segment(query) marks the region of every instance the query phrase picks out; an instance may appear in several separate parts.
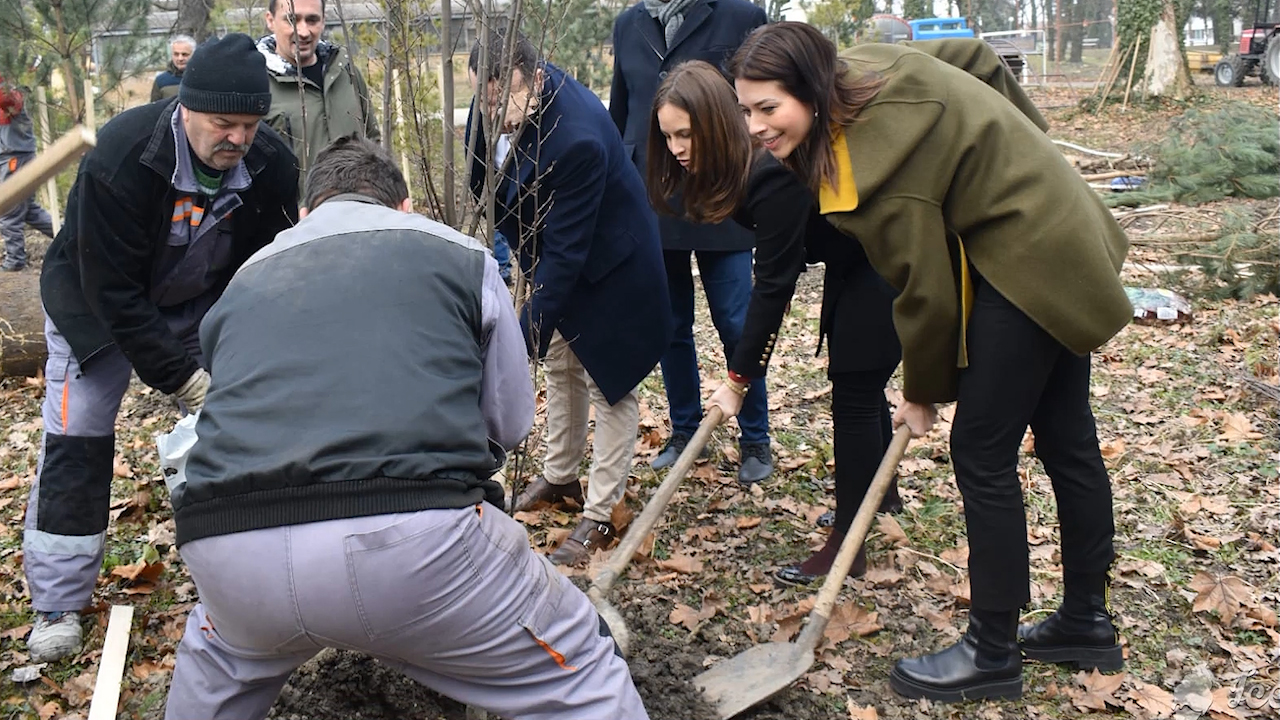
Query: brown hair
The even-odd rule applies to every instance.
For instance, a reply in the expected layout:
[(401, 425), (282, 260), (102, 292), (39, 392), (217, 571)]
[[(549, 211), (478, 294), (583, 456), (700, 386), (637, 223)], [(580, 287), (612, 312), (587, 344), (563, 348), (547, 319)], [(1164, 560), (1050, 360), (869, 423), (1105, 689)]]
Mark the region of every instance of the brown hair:
[(313, 211), (322, 203), (333, 196), (346, 193), (355, 193), (367, 196), (385, 206), (396, 208), (409, 196), (405, 179), (393, 159), (380, 144), (352, 133), (335, 140), (318, 154), (314, 165), (308, 172), (306, 206)]
[(735, 79), (778, 82), (786, 92), (816, 111), (813, 127), (808, 136), (784, 162), (816, 194), (824, 179), (835, 188), (837, 184), (833, 126), (849, 125), (884, 85), (884, 78), (874, 72), (852, 78), (846, 62), (838, 58), (836, 46), (814, 27), (805, 23), (784, 21), (761, 26), (749, 35), (728, 63), (728, 69)]
[[(648, 194), (652, 205), (660, 213), (673, 215), (670, 200), (677, 191), (681, 192), (684, 215), (696, 223), (713, 223), (723, 221), (733, 214), (745, 194), (752, 147), (732, 86), (718, 69), (704, 61), (686, 61), (672, 69), (656, 91), (651, 113), (646, 165)], [(688, 113), (690, 121), (692, 162), (687, 172), (669, 151), (657, 119), (658, 110), (668, 105)]]

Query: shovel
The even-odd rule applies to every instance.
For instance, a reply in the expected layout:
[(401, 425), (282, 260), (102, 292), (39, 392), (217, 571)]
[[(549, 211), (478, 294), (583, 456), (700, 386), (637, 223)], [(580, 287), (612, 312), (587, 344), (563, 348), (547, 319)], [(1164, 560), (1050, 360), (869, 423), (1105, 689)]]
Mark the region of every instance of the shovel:
[(597, 574), (587, 592), (588, 596), (608, 626), (622, 654), (628, 656), (630, 635), (621, 614), (604, 598), (625, 569), (641, 544), (660, 518), (675, 491), (693, 466), (712, 433), (722, 420), (722, 409), (713, 406), (704, 417), (697, 430), (637, 519), (629, 528), (626, 535), (611, 556), (608, 565)]
[(721, 662), (694, 678), (693, 682), (709, 703), (716, 707), (720, 720), (727, 720), (774, 695), (804, 675), (815, 661), (815, 649), (821, 640), (840, 590), (853, 562), (868, 532), (878, 507), (892, 480), (910, 439), (910, 429), (904, 424), (896, 432), (834, 562), (821, 588), (806, 624), (794, 643), (773, 642), (753, 647), (734, 657)]

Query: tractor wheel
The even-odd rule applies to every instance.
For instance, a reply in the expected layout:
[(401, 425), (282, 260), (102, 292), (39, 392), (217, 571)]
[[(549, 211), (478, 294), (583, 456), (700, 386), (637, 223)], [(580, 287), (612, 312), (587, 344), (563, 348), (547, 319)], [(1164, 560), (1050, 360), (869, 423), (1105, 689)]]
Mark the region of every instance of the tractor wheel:
[(1269, 39), (1260, 63), (1260, 76), (1265, 84), (1273, 86), (1280, 85), (1280, 35), (1273, 34)]
[[(1237, 56), (1233, 56), (1222, 60), (1214, 67), (1214, 77), (1216, 85), (1223, 87), (1238, 87), (1243, 84), (1245, 73), (1241, 59)], [(1280, 43), (1277, 43), (1276, 47), (1280, 47)]]

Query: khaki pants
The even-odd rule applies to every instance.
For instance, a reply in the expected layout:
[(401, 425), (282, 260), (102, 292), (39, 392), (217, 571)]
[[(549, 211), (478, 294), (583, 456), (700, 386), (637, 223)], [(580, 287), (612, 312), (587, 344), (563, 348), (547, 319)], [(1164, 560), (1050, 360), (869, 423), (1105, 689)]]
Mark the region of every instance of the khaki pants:
[(638, 400), (634, 390), (614, 405), (609, 405), (598, 387), (591, 379), (568, 343), (557, 331), (551, 340), (544, 362), (547, 381), (547, 454), (544, 464), (544, 478), (551, 484), (563, 485), (577, 481), (579, 466), (586, 450), (590, 409), (595, 410), (595, 428), (592, 463), (589, 475), (584, 516), (596, 522), (610, 522), (613, 508), (625, 493), (639, 422)]

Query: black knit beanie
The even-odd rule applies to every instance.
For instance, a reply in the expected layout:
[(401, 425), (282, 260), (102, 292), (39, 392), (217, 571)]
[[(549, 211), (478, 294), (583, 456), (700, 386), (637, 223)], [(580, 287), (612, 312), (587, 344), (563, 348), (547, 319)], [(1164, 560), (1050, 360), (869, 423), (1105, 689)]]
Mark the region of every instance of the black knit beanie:
[(192, 55), (182, 77), (178, 95), (179, 103), (191, 111), (210, 113), (267, 115), (271, 104), (271, 95), (264, 57), (257, 49), (253, 40), (245, 34), (235, 33), (200, 45)]

